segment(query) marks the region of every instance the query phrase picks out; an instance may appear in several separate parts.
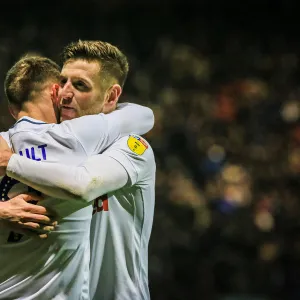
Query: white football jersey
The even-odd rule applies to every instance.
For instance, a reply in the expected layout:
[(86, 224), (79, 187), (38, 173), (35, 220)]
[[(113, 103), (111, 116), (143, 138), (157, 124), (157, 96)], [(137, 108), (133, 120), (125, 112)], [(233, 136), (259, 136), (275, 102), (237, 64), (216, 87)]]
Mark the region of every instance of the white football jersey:
[[(94, 213), (91, 225), (91, 253), (90, 276), (90, 289), (91, 299), (98, 300), (146, 300), (150, 299), (148, 283), (148, 247), (153, 221), (155, 197), (155, 177), (156, 167), (154, 155), (150, 146), (141, 136), (131, 135), (122, 138), (116, 142), (103, 153), (118, 161), (126, 170), (131, 181), (123, 188), (103, 196), (94, 204)], [(95, 165), (95, 169), (102, 167)]]
[[(91, 204), (81, 200), (68, 200), (54, 199), (49, 197), (38, 204), (46, 206), (59, 217), (59, 226), (45, 241), (26, 237), (1, 228), (0, 241), (0, 262), (1, 266), (0, 279), (0, 299), (58, 299), (89, 299), (89, 236), (90, 224), (93, 208)], [(21, 118), (9, 132), (10, 141), (15, 152), (32, 160), (49, 163), (60, 162), (71, 165), (80, 165), (91, 155), (102, 152), (118, 138), (132, 131), (132, 127), (120, 126), (120, 116), (119, 111), (115, 119), (111, 116), (114, 114), (87, 116), (57, 124), (47, 124), (27, 117)], [(28, 187), (4, 175), (0, 180), (1, 194), (1, 200), (5, 201), (17, 194), (28, 191)], [(7, 133), (1, 134), (7, 141)]]

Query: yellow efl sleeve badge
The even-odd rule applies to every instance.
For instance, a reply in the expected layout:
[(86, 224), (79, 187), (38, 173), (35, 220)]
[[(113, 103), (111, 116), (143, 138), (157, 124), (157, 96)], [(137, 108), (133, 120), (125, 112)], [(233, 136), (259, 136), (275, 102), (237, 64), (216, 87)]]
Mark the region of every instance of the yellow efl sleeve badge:
[(128, 139), (127, 144), (130, 150), (139, 155), (141, 155), (147, 150), (148, 146), (146, 142), (141, 138), (137, 136), (131, 135), (130, 135)]

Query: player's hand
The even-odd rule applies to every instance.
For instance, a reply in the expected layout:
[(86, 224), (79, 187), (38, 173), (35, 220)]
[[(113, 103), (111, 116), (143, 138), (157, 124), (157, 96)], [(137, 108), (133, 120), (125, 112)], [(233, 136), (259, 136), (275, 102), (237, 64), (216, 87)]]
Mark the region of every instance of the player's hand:
[(21, 194), (9, 200), (4, 202), (0, 202), (0, 219), (10, 222), (12, 224), (19, 226), (20, 229), (41, 230), (44, 230), (48, 228), (43, 225), (50, 226), (48, 229), (57, 224), (54, 219), (50, 217), (50, 214), (45, 207), (39, 205), (28, 203), (30, 201), (34, 201), (36, 202), (42, 200), (42, 197), (36, 195), (26, 194)]
[[(40, 226), (35, 226), (38, 224), (30, 222), (23, 224), (16, 224), (12, 222), (3, 220), (1, 220), (1, 225), (7, 229), (16, 233), (17, 233), (35, 238), (43, 239), (47, 238), (50, 233), (54, 230), (56, 226), (55, 222), (54, 221), (53, 226), (40, 224)], [(36, 229), (31, 229), (34, 228)]]
[(11, 149), (9, 147), (5, 140), (4, 140), (2, 136), (0, 136), (0, 176), (4, 176), (6, 172), (6, 168), (10, 158), (13, 153)]

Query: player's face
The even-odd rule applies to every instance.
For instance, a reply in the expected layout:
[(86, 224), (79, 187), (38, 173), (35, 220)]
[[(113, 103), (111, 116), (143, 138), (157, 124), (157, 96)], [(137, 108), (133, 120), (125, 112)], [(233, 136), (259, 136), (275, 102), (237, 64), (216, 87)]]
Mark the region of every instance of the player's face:
[(96, 62), (88, 62), (84, 60), (75, 60), (66, 63), (63, 67), (61, 73), (61, 87), (59, 96), (60, 98), (60, 121), (68, 120), (86, 115), (96, 114), (103, 111), (105, 91), (102, 90), (101, 79), (99, 74), (100, 68), (99, 64)]

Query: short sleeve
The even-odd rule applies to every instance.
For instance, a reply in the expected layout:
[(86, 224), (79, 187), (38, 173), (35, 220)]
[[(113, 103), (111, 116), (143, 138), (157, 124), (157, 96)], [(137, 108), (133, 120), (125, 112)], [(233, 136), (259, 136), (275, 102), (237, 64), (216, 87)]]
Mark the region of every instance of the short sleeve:
[(67, 132), (74, 135), (84, 148), (88, 156), (101, 153), (116, 141), (132, 132), (143, 134), (149, 131), (154, 126), (154, 120), (153, 111), (146, 107), (140, 105), (127, 103), (127, 104), (120, 105), (120, 108), (108, 114), (89, 115), (71, 120), (65, 121), (57, 125), (52, 129), (59, 131), (61, 135)]
[(136, 135), (129, 135), (120, 139), (116, 142), (104, 152), (105, 155), (110, 157), (116, 160), (124, 167), (128, 174), (130, 179), (130, 184), (133, 185), (138, 182), (145, 180), (155, 172), (155, 161), (153, 151), (149, 143), (145, 139), (140, 136)]

